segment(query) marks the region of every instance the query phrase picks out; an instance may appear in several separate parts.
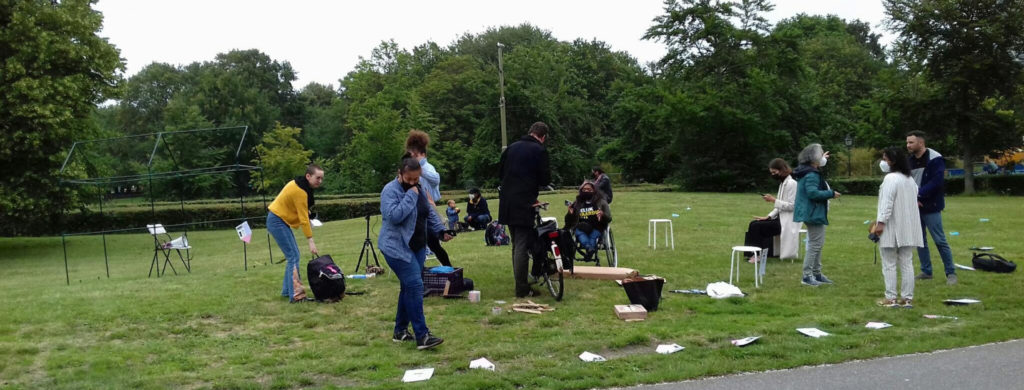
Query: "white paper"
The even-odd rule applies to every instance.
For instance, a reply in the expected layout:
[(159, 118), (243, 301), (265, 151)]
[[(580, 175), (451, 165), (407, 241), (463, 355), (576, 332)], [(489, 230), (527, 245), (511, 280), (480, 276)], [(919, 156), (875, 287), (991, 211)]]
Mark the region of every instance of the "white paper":
[(315, 218), (313, 219), (311, 219), (310, 222), (312, 227), (319, 227), (323, 225), (323, 223), (319, 220)]
[(893, 325), (883, 322), (868, 322), (865, 327), (871, 329), (882, 329), (887, 328), (892, 326)]
[(602, 362), (607, 360), (604, 357), (585, 351), (579, 355), (580, 359), (586, 362)]
[(819, 338), (825, 336), (829, 336), (830, 334), (819, 329), (815, 328), (799, 328), (795, 329), (800, 333), (810, 337)]
[(720, 299), (734, 297), (743, 297), (744, 295), (738, 287), (725, 282), (709, 283), (706, 288), (707, 295), (713, 298)]
[(492, 371), (495, 371), (495, 367), (494, 364), (485, 358), (480, 358), (470, 362), (469, 367), (471, 369), (484, 369)]
[(968, 266), (963, 265), (956, 263), (955, 262), (955, 267), (959, 269), (967, 270), (971, 271), (975, 271), (975, 268)]
[(941, 315), (925, 314), (924, 317), (930, 319), (948, 319), (957, 320), (958, 318), (959, 317)]
[(423, 369), (407, 370), (404, 375), (402, 379), (403, 382), (412, 382), (423, 381), (427, 380), (431, 378), (434, 371), (434, 368), (425, 368)]
[(741, 347), (748, 345), (754, 342), (760, 338), (762, 336), (755, 336), (751, 337), (747, 337), (742, 339), (735, 340), (732, 340), (731, 343), (736, 346)]
[(252, 231), (250, 226), (247, 221), (243, 221), (240, 225), (236, 226), (236, 231), (240, 240), (244, 241), (246, 243), (250, 243), (252, 236)]
[(969, 304), (980, 303), (981, 301), (979, 300), (967, 298), (963, 298), (959, 299), (955, 299), (945, 300), (943, 302), (947, 304), (948, 305), (965, 305)]
[(671, 354), (680, 351), (685, 348), (677, 344), (662, 344), (657, 346), (656, 352), (660, 354)]

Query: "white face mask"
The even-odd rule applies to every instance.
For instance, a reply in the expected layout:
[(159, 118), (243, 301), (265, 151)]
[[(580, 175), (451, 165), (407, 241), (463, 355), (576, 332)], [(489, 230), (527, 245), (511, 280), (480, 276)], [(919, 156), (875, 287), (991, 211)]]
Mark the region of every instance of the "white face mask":
[(823, 167), (826, 166), (827, 162), (827, 158), (823, 156), (820, 161), (819, 167)]
[(890, 167), (888, 163), (884, 160), (879, 161), (879, 167), (882, 172), (885, 173), (889, 173), (890, 171)]
[(475, 194), (470, 194), (469, 197), (470, 201), (471, 200), (475, 198)]

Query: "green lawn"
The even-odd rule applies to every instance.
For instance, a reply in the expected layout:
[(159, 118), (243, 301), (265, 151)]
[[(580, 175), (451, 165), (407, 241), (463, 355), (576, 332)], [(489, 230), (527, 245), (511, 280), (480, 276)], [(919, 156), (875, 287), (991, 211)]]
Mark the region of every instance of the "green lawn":
[[(801, 262), (770, 260), (763, 288), (753, 289), (752, 266), (744, 262), (739, 286), (750, 295), (730, 300), (666, 293), (670, 289), (702, 288), (727, 277), (730, 246), (741, 244), (749, 216), (766, 214), (771, 208), (756, 195), (622, 192), (616, 196), (614, 226), (622, 265), (668, 279), (660, 309), (643, 322), (628, 323), (615, 319), (611, 306), (628, 302), (622, 288), (610, 281), (567, 280), (565, 300), (534, 299), (558, 308), (548, 314), (490, 314), (496, 299), (514, 302), (509, 247), (484, 247), (481, 232), (465, 233), (446, 245), (457, 266), (463, 266), (482, 292), (482, 303), (434, 298), (426, 300), (426, 317), (432, 330), (447, 341), (436, 350), (424, 351), (390, 341), (398, 287), (395, 277), (348, 281), (350, 290), (367, 291), (337, 304), (289, 304), (279, 296), (283, 265), (268, 264), (266, 234), (259, 230), (249, 248), (249, 271), (243, 269), (241, 245), (232, 231), (206, 231), (189, 234), (196, 251), (192, 273), (147, 279), (152, 243), (146, 235), (109, 235), (110, 279), (106, 277), (100, 237), (76, 237), (68, 241), (72, 285), (66, 286), (60, 238), (0, 238), (0, 388), (301, 388), (360, 386), (386, 388), (590, 388), (670, 381), (745, 371), (766, 370), (943, 349), (1020, 338), (1024, 327), (1024, 284), (1019, 273), (1005, 275), (960, 270), (960, 285), (947, 286), (942, 276), (917, 284), (914, 310), (875, 307), (883, 292), (880, 265), (875, 265), (863, 222), (875, 216), (875, 197), (850, 197), (834, 202), (824, 255), (824, 272), (838, 284), (814, 288), (799, 285)], [(990, 245), (1009, 259), (1024, 259), (1019, 224), (1024, 218), (1021, 198), (995, 197), (949, 197), (944, 222), (952, 244), (956, 263), (970, 264), (970, 246)], [(363, 219), (331, 222), (315, 231), (320, 251), (332, 254), (346, 272), (352, 272), (364, 235)], [(676, 250), (648, 249), (645, 235), (648, 218), (669, 218), (674, 212)], [(407, 386), (399, 381), (405, 369), (435, 367), (432, 380)], [(483, 356), (496, 363), (497, 372), (468, 370), (468, 362)], [(943, 298), (977, 297), (984, 303), (967, 307), (943, 306)], [(656, 344), (676, 342), (687, 350), (668, 356), (653, 353)], [(805, 338), (794, 329), (814, 326), (834, 335), (820, 339)], [(729, 340), (756, 334), (764, 338), (744, 349), (731, 346)], [(584, 363), (575, 357), (585, 350), (606, 356), (607, 363)], [(867, 321), (886, 321), (895, 326), (881, 331), (863, 328)], [(924, 319), (923, 313), (959, 316), (957, 321)], [(543, 199), (559, 205), (566, 194), (547, 195)], [(932, 249), (938, 271), (942, 265)]]

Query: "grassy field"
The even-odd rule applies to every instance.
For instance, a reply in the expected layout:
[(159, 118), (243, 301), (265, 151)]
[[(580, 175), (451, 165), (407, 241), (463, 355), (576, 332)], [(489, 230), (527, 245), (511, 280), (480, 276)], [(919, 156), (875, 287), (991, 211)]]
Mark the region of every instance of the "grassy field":
[[(464, 267), (482, 293), (482, 303), (429, 297), (424, 308), (432, 331), (447, 341), (434, 351), (416, 351), (411, 344), (395, 344), (390, 340), (399, 283), (393, 276), (349, 281), (349, 289), (367, 292), (335, 304), (289, 304), (279, 296), (283, 265), (268, 263), (266, 234), (258, 230), (249, 249), (249, 270), (243, 270), (242, 248), (233, 231), (206, 231), (189, 234), (196, 251), (192, 273), (148, 278), (152, 240), (144, 235), (108, 236), (110, 278), (106, 276), (100, 236), (68, 239), (71, 285), (66, 286), (60, 238), (0, 238), (0, 388), (276, 388), (363, 387), (386, 388), (590, 388), (670, 381), (730, 373), (783, 368), (950, 348), (1020, 338), (1024, 329), (1024, 284), (1019, 273), (1005, 275), (959, 270), (960, 285), (947, 286), (943, 277), (917, 283), (914, 309), (885, 309), (874, 304), (884, 294), (880, 266), (872, 263), (873, 245), (866, 238), (865, 220), (874, 219), (874, 197), (845, 197), (833, 203), (823, 260), (824, 271), (837, 285), (814, 288), (799, 285), (801, 262), (770, 260), (763, 287), (754, 290), (751, 265), (744, 263), (740, 286), (749, 296), (717, 301), (707, 297), (666, 293), (671, 289), (704, 289), (708, 283), (727, 279), (730, 246), (741, 244), (749, 216), (766, 214), (771, 208), (755, 194), (623, 193), (616, 195), (614, 227), (622, 265), (667, 278), (662, 306), (644, 322), (628, 323), (615, 319), (611, 306), (629, 302), (620, 286), (608, 281), (567, 280), (565, 300), (535, 299), (558, 309), (548, 314), (490, 314), (496, 299), (514, 303), (509, 247), (484, 247), (481, 232), (465, 233), (446, 245), (456, 265)], [(1024, 214), (1022, 198), (994, 197), (949, 197), (944, 219), (946, 227), (957, 263), (970, 264), (970, 246), (990, 245), (1009, 259), (1024, 259), (1019, 233)], [(364, 220), (332, 221), (314, 231), (320, 251), (331, 254), (347, 273), (353, 270), (364, 236)], [(648, 248), (645, 235), (648, 218), (672, 218), (675, 226), (675, 250)], [(406, 385), (399, 380), (406, 369), (435, 367), (431, 381)], [(497, 372), (468, 370), (468, 362), (483, 356), (496, 363)], [(820, 339), (805, 338), (794, 329), (814, 326), (834, 335)], [(964, 307), (943, 306), (943, 298), (980, 298), (981, 304)], [(672, 355), (654, 354), (656, 344), (676, 342), (687, 349)], [(576, 357), (585, 350), (608, 357), (604, 363), (583, 363)], [(764, 338), (745, 348), (732, 347), (729, 340), (756, 335)], [(867, 321), (885, 321), (895, 326), (880, 331), (863, 328)], [(922, 318), (923, 313), (959, 316), (957, 321)], [(559, 205), (565, 194), (543, 199)], [(374, 241), (380, 217), (373, 218)], [(933, 248), (937, 271), (942, 266)], [(563, 210), (549, 213), (562, 219)]]

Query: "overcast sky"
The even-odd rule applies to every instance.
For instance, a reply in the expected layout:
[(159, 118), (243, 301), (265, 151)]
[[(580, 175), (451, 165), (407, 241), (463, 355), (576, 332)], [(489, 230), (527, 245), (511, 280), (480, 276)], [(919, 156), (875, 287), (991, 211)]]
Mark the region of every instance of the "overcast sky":
[[(368, 57), (372, 49), (382, 41), (392, 39), (407, 49), (431, 40), (445, 47), (464, 33), (478, 34), (488, 27), (529, 23), (549, 31), (559, 40), (596, 39), (607, 43), (615, 50), (628, 52), (642, 63), (658, 60), (666, 52), (662, 43), (640, 40), (654, 18), (663, 13), (663, 2), (659, 0), (594, 0), (498, 1), (484, 0), (434, 1), (250, 0), (101, 0), (94, 6), (104, 14), (104, 27), (100, 34), (119, 48), (126, 63), (126, 76), (131, 76), (153, 61), (180, 65), (213, 59), (216, 54), (236, 49), (257, 48), (277, 61), (289, 61), (299, 77), (293, 86), (298, 90), (310, 82), (338, 85), (338, 80), (354, 68), (360, 56)], [(870, 23), (876, 32), (883, 32), (884, 9), (880, 0), (775, 0), (776, 9), (767, 16), (772, 22), (801, 13), (814, 14), (834, 14), (845, 19), (859, 19)]]

